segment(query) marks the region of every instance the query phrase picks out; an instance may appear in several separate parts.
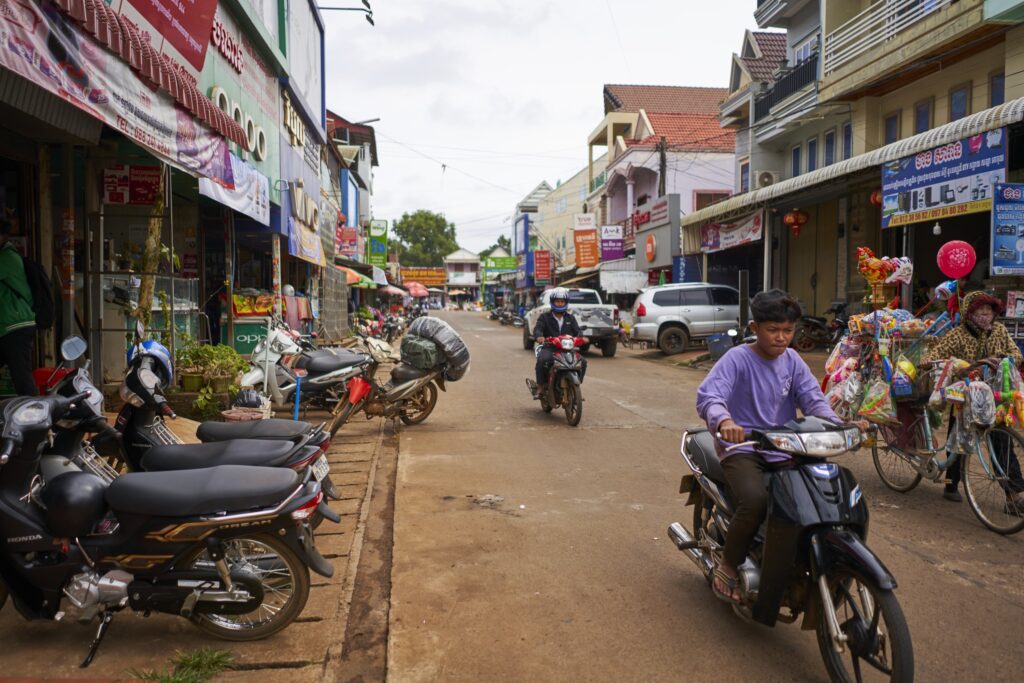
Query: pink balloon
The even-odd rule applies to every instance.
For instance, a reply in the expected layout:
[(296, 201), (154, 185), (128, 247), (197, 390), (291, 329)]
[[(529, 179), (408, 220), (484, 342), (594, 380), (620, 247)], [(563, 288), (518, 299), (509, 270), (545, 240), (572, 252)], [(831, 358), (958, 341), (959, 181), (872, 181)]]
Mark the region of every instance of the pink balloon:
[(944, 244), (937, 252), (937, 263), (941, 271), (948, 277), (957, 279), (967, 276), (972, 270), (976, 263), (976, 252), (970, 244), (960, 240), (954, 240)]

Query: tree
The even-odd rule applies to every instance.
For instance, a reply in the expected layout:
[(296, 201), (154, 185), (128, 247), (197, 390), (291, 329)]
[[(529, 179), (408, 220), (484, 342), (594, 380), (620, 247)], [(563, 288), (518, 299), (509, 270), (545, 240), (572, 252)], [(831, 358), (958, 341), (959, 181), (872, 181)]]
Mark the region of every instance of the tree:
[(505, 235), (500, 235), (495, 244), (482, 251), (479, 255), (481, 259), (485, 259), (489, 256), (496, 250), (500, 248), (504, 249), (507, 253), (511, 253), (512, 248), (510, 239)]
[(427, 210), (418, 210), (411, 214), (406, 213), (394, 224), (393, 233), (399, 253), (400, 263), (404, 266), (431, 267), (442, 266), (444, 258), (459, 249), (454, 224), (448, 222), (444, 216)]

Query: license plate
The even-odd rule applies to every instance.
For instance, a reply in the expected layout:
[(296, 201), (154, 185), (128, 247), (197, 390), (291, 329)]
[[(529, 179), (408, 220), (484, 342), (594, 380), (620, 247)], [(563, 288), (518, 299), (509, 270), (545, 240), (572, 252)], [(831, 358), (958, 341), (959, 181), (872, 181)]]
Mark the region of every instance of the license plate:
[(325, 456), (321, 455), (317, 459), (312, 466), (315, 479), (319, 482), (323, 480), (329, 473), (329, 464)]

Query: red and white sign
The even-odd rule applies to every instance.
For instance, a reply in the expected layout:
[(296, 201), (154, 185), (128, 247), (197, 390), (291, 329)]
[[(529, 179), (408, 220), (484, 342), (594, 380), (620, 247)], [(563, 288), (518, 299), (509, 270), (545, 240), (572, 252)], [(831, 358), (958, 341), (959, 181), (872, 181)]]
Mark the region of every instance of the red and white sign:
[(756, 241), (761, 239), (763, 234), (763, 211), (758, 211), (739, 220), (728, 223), (710, 223), (701, 227), (701, 251), (707, 253), (720, 251)]
[(543, 284), (551, 281), (552, 271), (551, 255), (549, 251), (545, 250), (539, 250), (534, 252), (534, 279), (537, 284)]
[(648, 262), (654, 262), (657, 254), (657, 242), (654, 234), (650, 234), (646, 237), (645, 244), (645, 257)]
[(211, 40), (213, 44), (238, 73), (241, 74), (243, 70), (243, 52), (240, 40), (232, 34), (224, 24), (218, 18), (213, 22), (212, 35)]
[(581, 228), (577, 227), (574, 231), (575, 259), (577, 268), (590, 268), (598, 265), (600, 261), (600, 244), (596, 228)]
[[(109, 4), (113, 10), (121, 14), (127, 14), (128, 6), (153, 29), (149, 42), (157, 52), (164, 52), (165, 44), (169, 44), (197, 72), (202, 70), (218, 0), (114, 0)], [(144, 31), (149, 27), (140, 24)]]
[(160, 166), (115, 165), (104, 170), (104, 204), (115, 204), (152, 205), (159, 191), (160, 181)]

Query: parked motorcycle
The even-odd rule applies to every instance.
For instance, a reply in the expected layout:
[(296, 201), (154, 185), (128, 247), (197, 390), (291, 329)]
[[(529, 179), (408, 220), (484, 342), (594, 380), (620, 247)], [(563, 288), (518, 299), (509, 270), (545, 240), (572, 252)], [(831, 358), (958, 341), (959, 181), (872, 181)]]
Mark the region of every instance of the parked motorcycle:
[[(583, 407), (582, 385), (584, 372), (583, 360), (579, 350), (587, 340), (583, 338), (566, 336), (546, 338), (544, 346), (537, 346), (538, 353), (542, 347), (550, 347), (556, 350), (551, 367), (548, 372), (548, 384), (543, 389), (540, 400), (541, 408), (546, 412), (550, 412), (557, 407), (564, 407), (567, 424), (577, 426), (581, 420)], [(538, 384), (533, 380), (527, 378), (526, 382), (532, 397), (536, 392)]]
[(339, 348), (325, 349), (305, 349), (299, 344), (298, 336), (280, 320), (271, 318), (268, 335), (257, 343), (251, 355), (251, 368), (240, 380), (240, 386), (259, 388), (270, 398), (275, 408), (284, 409), (293, 406), (296, 389), (300, 391), (300, 405), (332, 411), (343, 398), (347, 381), (359, 373), (358, 365), (366, 359), (363, 355)]
[(90, 665), (115, 614), (126, 608), (145, 615), (154, 612), (184, 616), (209, 635), (233, 641), (261, 640), (289, 626), (303, 610), (310, 590), (309, 569), (330, 578), (333, 566), (316, 551), (308, 523), (324, 495), (312, 477), (284, 468), (225, 466), (191, 471), (128, 473), (108, 484), (90, 472), (69, 472), (48, 481), (39, 476), (40, 452), (52, 428), (93, 393), (86, 391), (70, 396), (20, 397), (3, 402), (0, 438), (0, 523), (5, 541), (0, 550), (0, 605), (10, 596), (17, 611), (27, 619), (101, 621), (83, 666)]
[[(868, 508), (852, 472), (827, 460), (860, 448), (860, 430), (809, 417), (794, 420), (781, 427), (750, 432), (748, 441), (727, 447), (726, 452), (744, 448), (785, 452), (793, 456), (793, 467), (770, 473), (768, 514), (747, 560), (739, 567), (738, 588), (742, 600), (732, 608), (740, 617), (773, 627), (777, 621), (792, 623), (803, 615), (802, 629), (816, 629), (819, 650), (831, 680), (841, 682), (861, 681), (864, 670), (873, 670), (899, 683), (913, 681), (914, 663), (910, 632), (894, 592), (897, 580), (865, 544), (868, 527)], [(692, 473), (683, 477), (679, 492), (690, 494), (686, 505), (694, 505), (692, 532), (677, 522), (669, 525), (669, 538), (696, 564), (710, 584), (715, 568), (721, 563), (725, 538), (733, 513), (732, 498), (725, 481), (713, 435), (703, 428), (684, 431), (681, 452)]]
[(836, 344), (848, 328), (849, 316), (847, 312), (848, 303), (840, 301), (836, 301), (824, 312), (833, 316), (831, 321), (819, 316), (803, 316), (798, 320), (792, 344), (793, 348), (803, 352), (810, 351), (819, 346), (831, 347)]

